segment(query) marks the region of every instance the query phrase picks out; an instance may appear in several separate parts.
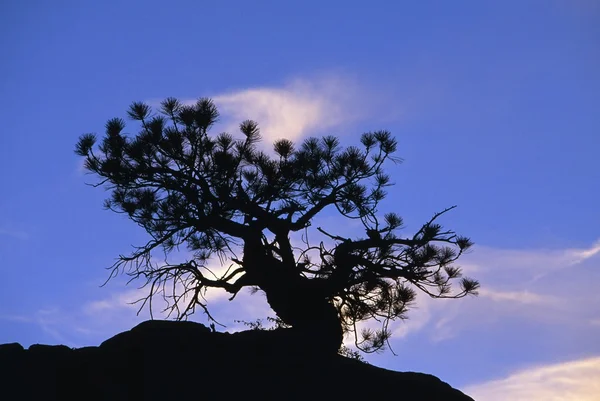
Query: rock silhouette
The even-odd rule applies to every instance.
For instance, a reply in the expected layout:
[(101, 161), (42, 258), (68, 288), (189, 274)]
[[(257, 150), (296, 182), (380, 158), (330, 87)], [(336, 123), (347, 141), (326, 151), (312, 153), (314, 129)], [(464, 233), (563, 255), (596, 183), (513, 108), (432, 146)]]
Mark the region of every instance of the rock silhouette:
[(214, 332), (199, 323), (152, 320), (144, 322), (103, 342), (100, 346), (74, 349), (65, 346), (33, 345), (26, 350), (20, 344), (14, 343), (0, 345), (0, 400), (65, 400), (69, 399), (90, 400), (170, 400), (184, 399), (205, 400), (344, 400), (468, 401), (472, 399), (432, 375), (409, 372), (396, 372), (369, 365), (338, 355), (325, 355), (313, 351), (303, 343), (293, 329), (282, 329), (271, 331), (252, 330), (230, 334)]

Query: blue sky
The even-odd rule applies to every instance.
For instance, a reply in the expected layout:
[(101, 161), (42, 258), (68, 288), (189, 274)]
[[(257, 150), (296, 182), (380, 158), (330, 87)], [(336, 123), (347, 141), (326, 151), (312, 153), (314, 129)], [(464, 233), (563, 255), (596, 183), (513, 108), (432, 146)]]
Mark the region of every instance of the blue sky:
[[(363, 131), (389, 129), (396, 137), (404, 164), (388, 166), (395, 184), (381, 211), (396, 211), (405, 218), (407, 235), (436, 212), (456, 203), (460, 207), (444, 217), (443, 224), (473, 238), (477, 246), (460, 261), (466, 272), (482, 281), (481, 296), (457, 301), (421, 299), (407, 321), (396, 325), (392, 345), (399, 357), (388, 353), (367, 358), (373, 363), (391, 369), (429, 372), (481, 400), (592, 400), (600, 374), (600, 297), (596, 288), (600, 281), (600, 189), (600, 111), (600, 3), (594, 0), (484, 1), (437, 1), (357, 2), (282, 2), (268, 1), (175, 2), (55, 1), (3, 2), (0, 8), (1, 77), (0, 194), (0, 342), (63, 343), (73, 346), (93, 345), (144, 320), (126, 303), (137, 295), (135, 286), (125, 287), (121, 279), (99, 289), (115, 257), (145, 240), (143, 232), (122, 216), (101, 209), (106, 192), (83, 185), (94, 178), (81, 174), (81, 162), (72, 151), (79, 134), (102, 131), (106, 119), (124, 115), (132, 100), (155, 102), (171, 95), (184, 100), (212, 96), (223, 113), (220, 129), (232, 130), (246, 117), (259, 121), (266, 140), (335, 134), (347, 145), (355, 143)], [(230, 303), (215, 293), (213, 311), (232, 329), (238, 329), (233, 320), (266, 317), (269, 312), (259, 295)], [(324, 222), (345, 224), (331, 215)]]

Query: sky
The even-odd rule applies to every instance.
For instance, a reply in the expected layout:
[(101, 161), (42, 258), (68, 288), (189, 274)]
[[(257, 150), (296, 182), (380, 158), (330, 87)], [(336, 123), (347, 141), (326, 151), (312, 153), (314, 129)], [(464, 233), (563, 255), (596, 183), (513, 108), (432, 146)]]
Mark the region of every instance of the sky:
[[(370, 363), (393, 370), (429, 372), (479, 400), (595, 400), (600, 391), (600, 208), (600, 2), (593, 0), (411, 1), (294, 1), (145, 2), (7, 1), (0, 4), (0, 120), (0, 343), (94, 345), (149, 318), (129, 303), (144, 294), (121, 276), (101, 288), (116, 257), (147, 240), (143, 231), (124, 217), (101, 208), (108, 192), (84, 184), (94, 182), (72, 150), (81, 133), (100, 133), (109, 118), (124, 117), (132, 100), (155, 104), (170, 95), (189, 102), (200, 97), (213, 97), (223, 116), (213, 134), (225, 130), (237, 135), (237, 124), (248, 117), (259, 122), (267, 151), (271, 141), (282, 137), (298, 141), (310, 136), (337, 135), (345, 146), (356, 143), (362, 132), (387, 129), (397, 138), (401, 165), (386, 165), (394, 183), (380, 212), (394, 211), (404, 217), (407, 236), (444, 207), (458, 205), (440, 222), (475, 241), (475, 247), (459, 261), (465, 273), (481, 281), (480, 296), (457, 300), (435, 300), (420, 295), (407, 320), (393, 325), (392, 352), (365, 356)], [(230, 303), (224, 294), (211, 294), (211, 312), (232, 331), (242, 328), (234, 320), (252, 320), (272, 315), (262, 296), (243, 294)], [(327, 212), (320, 223), (360, 237), (361, 229)]]

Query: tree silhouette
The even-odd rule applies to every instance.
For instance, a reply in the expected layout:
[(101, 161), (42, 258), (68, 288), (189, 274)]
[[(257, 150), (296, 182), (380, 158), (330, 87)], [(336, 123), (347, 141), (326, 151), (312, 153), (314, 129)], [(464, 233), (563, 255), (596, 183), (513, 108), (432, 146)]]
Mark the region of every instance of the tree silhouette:
[[(351, 146), (341, 149), (337, 137), (308, 138), (297, 148), (291, 140), (281, 139), (274, 142), (275, 158), (257, 149), (260, 136), (257, 123), (248, 120), (239, 124), (243, 139), (236, 139), (227, 132), (211, 137), (208, 133), (218, 118), (218, 111), (211, 99), (201, 98), (193, 105), (185, 105), (173, 98), (166, 98), (156, 115), (145, 103), (133, 102), (128, 112), (130, 118), (140, 122), (141, 130), (134, 136), (124, 134), (125, 122), (117, 117), (106, 122), (106, 132), (95, 152), (97, 137), (93, 134), (82, 135), (76, 146), (76, 154), (85, 157), (85, 169), (101, 178), (94, 186), (104, 186), (113, 191), (105, 203), (106, 208), (126, 215), (149, 233), (150, 240), (127, 255), (121, 255), (112, 267), (109, 280), (123, 270), (133, 279), (143, 279), (149, 287), (148, 295), (140, 300), (143, 308), (148, 301), (152, 314), (152, 298), (159, 294), (168, 302), (167, 310), (183, 320), (200, 307), (215, 324), (204, 295), (208, 288), (220, 288), (235, 296), (244, 287), (264, 291), (267, 301), (282, 323), (293, 328), (306, 341), (328, 353), (340, 349), (344, 332), (354, 332), (356, 346), (367, 353), (382, 349), (390, 335), (388, 325), (391, 320), (404, 319), (418, 289), (436, 298), (457, 298), (476, 293), (478, 282), (461, 276), (460, 268), (452, 265), (472, 244), (469, 239), (439, 225), (436, 219), (454, 207), (438, 212), (413, 235), (403, 238), (394, 234), (403, 224), (402, 218), (393, 212), (377, 217), (377, 205), (386, 195), (384, 188), (392, 185), (381, 167), (388, 160), (395, 162), (396, 141), (388, 131), (369, 132), (361, 136), (362, 148)], [(365, 229), (366, 238), (351, 239), (326, 227), (316, 227), (331, 244), (309, 245), (307, 230), (315, 216), (332, 206), (344, 217), (360, 220)], [(183, 245), (194, 255), (185, 263), (168, 264), (166, 256)], [(231, 264), (224, 274), (217, 276), (206, 265), (215, 254), (223, 264), (228, 260)], [(381, 323), (381, 329), (357, 333), (357, 322), (375, 319)], [(306, 230), (304, 249), (294, 248), (290, 242), (290, 234)], [(152, 254), (162, 248), (166, 263), (155, 263)], [(457, 280), (461, 289), (453, 291), (450, 284)]]

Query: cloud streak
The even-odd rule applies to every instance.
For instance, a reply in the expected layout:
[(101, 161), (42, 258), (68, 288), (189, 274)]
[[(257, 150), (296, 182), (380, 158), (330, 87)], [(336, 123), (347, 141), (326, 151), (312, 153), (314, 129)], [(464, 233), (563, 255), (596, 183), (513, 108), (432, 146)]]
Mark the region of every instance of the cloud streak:
[(479, 291), (479, 295), (484, 298), (487, 298), (493, 301), (500, 302), (504, 302), (506, 301), (524, 304), (537, 304), (542, 305), (559, 301), (553, 297), (534, 293), (526, 290), (520, 291), (501, 291), (485, 288), (484, 288)]
[(596, 329), (600, 327), (598, 317), (591, 306), (597, 304), (600, 299), (593, 287), (595, 268), (599, 262), (598, 241), (588, 248), (574, 249), (503, 250), (486, 247), (477, 247), (461, 261), (467, 274), (477, 278), (483, 283), (478, 297), (455, 300), (432, 299), (421, 294), (417, 296), (416, 307), (408, 312), (408, 321), (395, 323), (392, 327), (395, 340), (412, 335), (426, 336), (433, 342), (448, 340), (459, 334), (475, 329), (479, 331), (495, 330), (501, 321), (503, 327), (514, 327), (518, 330), (523, 320), (546, 325), (554, 332), (569, 334), (585, 327)]
[(530, 368), (516, 372), (503, 379), (491, 381), (471, 386), (464, 389), (465, 393), (478, 400), (493, 401), (529, 401), (533, 400), (556, 401), (596, 401), (600, 392), (600, 357), (589, 358)]
[(325, 133), (330, 128), (348, 124), (365, 117), (368, 113), (357, 100), (362, 91), (355, 82), (348, 78), (330, 75), (312, 79), (293, 79), (282, 87), (256, 87), (215, 95), (213, 99), (225, 117), (225, 129), (235, 133), (240, 122), (247, 119), (256, 120), (259, 124), (263, 137), (269, 144), (277, 139), (284, 138), (295, 140), (313, 133)]

